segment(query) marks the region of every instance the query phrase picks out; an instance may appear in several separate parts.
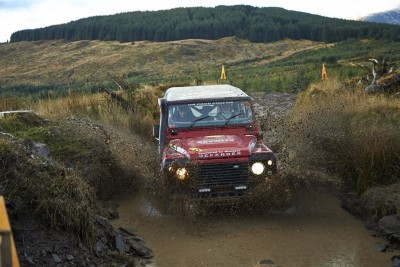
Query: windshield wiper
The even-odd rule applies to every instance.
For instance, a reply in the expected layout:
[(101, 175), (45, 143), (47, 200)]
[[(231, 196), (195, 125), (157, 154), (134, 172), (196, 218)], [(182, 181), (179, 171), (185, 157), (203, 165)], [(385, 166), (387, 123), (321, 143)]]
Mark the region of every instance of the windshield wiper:
[(225, 127), (229, 122), (230, 120), (241, 115), (244, 115), (244, 113), (242, 112), (235, 114), (226, 119), (226, 121), (224, 125)]
[(192, 121), (191, 122), (190, 127), (189, 125), (189, 129), (193, 127), (195, 124), (197, 122), (205, 119), (211, 117), (210, 115), (206, 115), (206, 116), (198, 118)]

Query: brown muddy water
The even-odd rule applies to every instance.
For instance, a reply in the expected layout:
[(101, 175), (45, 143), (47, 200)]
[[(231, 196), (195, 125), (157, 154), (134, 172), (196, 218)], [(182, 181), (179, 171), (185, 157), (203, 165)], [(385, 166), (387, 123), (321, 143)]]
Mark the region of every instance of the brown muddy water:
[[(384, 244), (384, 240), (370, 236), (361, 221), (356, 219), (341, 208), (338, 198), (327, 192), (312, 193), (298, 200), (288, 210), (269, 214), (247, 214), (242, 212), (238, 214), (213, 212), (207, 215), (190, 219), (182, 215), (170, 214), (162, 209), (158, 199), (146, 193), (136, 192), (117, 199), (120, 218), (113, 221), (114, 226), (136, 228), (138, 235), (143, 237), (146, 244), (154, 253), (153, 266), (161, 267), (166, 266), (180, 267), (193, 266), (274, 266), (290, 267), (331, 266), (338, 267), (391, 266), (390, 258), (395, 254), (391, 252), (380, 253), (376, 250), (375, 245), (378, 241)], [(264, 260), (270, 260), (274, 265), (259, 265)]]

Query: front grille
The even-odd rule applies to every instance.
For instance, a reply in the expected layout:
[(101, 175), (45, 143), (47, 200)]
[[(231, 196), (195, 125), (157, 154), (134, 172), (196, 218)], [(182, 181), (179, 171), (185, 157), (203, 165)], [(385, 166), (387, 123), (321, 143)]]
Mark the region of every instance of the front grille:
[(197, 174), (198, 174), (196, 183), (197, 183), (198, 188), (208, 187), (228, 186), (243, 185), (247, 186), (248, 182), (248, 162), (227, 162), (229, 163), (224, 163), (202, 164), (198, 165)]

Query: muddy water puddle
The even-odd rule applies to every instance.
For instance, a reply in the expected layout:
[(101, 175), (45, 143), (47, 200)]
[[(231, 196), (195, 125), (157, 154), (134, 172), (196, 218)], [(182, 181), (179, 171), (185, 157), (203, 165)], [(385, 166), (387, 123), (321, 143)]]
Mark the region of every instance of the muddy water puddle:
[(263, 266), (260, 262), (274, 262), (276, 265), (264, 265), (285, 267), (294, 266), (339, 266), (359, 267), (370, 266), (391, 266), (390, 258), (395, 254), (390, 252), (382, 253), (375, 249), (375, 243), (385, 241), (370, 236), (362, 223), (340, 208), (339, 200), (334, 196), (328, 193), (322, 193), (308, 194), (306, 198), (299, 200), (288, 210), (271, 214), (247, 214), (242, 212), (238, 214), (213, 212), (207, 215), (193, 219), (189, 219), (184, 216), (166, 212), (162, 209), (158, 199), (145, 193), (136, 192), (118, 199), (120, 218), (113, 221), (114, 226), (129, 227), (138, 229), (138, 234), (144, 238), (146, 245), (154, 251), (154, 266)]

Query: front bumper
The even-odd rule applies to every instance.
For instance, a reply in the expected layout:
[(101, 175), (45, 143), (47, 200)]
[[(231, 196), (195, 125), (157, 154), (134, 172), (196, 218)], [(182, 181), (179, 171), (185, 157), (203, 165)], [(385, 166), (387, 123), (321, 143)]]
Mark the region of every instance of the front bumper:
[[(186, 159), (170, 160), (165, 161), (162, 168), (163, 180), (167, 187), (171, 189), (175, 193), (184, 193), (199, 198), (231, 198), (243, 196), (247, 191), (261, 183), (263, 183), (267, 178), (272, 176), (277, 173), (276, 163), (275, 158), (267, 157), (260, 157), (256, 157), (240, 161), (201, 163), (196, 163), (190, 162)], [(266, 166), (264, 172), (260, 175), (255, 175), (250, 171), (251, 165), (255, 162), (262, 162)], [(178, 177), (182, 168), (184, 168), (188, 177)], [(268, 160), (273, 160), (274, 164), (268, 165)]]

